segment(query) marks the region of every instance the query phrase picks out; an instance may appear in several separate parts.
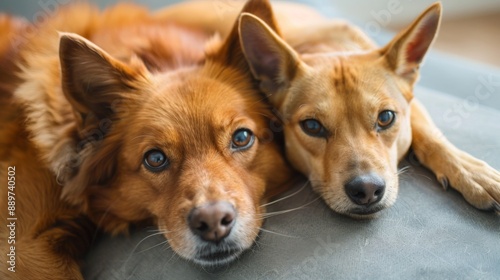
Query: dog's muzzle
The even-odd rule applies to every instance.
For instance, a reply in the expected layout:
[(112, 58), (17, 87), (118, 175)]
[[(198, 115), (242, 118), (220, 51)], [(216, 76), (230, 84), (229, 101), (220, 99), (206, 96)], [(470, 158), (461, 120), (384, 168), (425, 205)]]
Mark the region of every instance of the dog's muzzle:
[(377, 174), (372, 172), (357, 176), (347, 181), (344, 185), (345, 192), (351, 201), (358, 205), (353, 209), (352, 213), (361, 215), (372, 214), (384, 208), (385, 207), (377, 207), (377, 203), (381, 201), (384, 195), (386, 185), (384, 179)]
[(225, 201), (216, 201), (192, 209), (188, 217), (188, 223), (190, 228), (193, 233), (200, 238), (197, 248), (197, 252), (193, 260), (197, 263), (204, 266), (217, 266), (226, 264), (236, 259), (239, 254), (243, 251), (241, 247), (229, 238), (231, 232), (236, 222), (237, 213), (233, 205)]

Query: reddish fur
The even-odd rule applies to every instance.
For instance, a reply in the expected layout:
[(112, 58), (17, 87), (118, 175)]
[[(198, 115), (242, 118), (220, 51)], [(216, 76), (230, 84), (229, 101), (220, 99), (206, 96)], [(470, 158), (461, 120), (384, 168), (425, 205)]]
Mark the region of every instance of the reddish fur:
[[(233, 202), (239, 211), (261, 214), (259, 206), (268, 195), (275, 193), (290, 177), (290, 170), (267, 127), (274, 117), (255, 89), (242, 54), (236, 55), (238, 62), (229, 62), (225, 53), (238, 52), (236, 32), (221, 47), (210, 50), (205, 62), (203, 46), (209, 38), (203, 33), (152, 19), (147, 11), (131, 5), (118, 5), (102, 13), (87, 5), (74, 5), (61, 11), (44, 25), (36, 27), (36, 36), (27, 36), (18, 30), (12, 32), (23, 40), (19, 56), (16, 60), (22, 71), (17, 80), (0, 80), (1, 87), (0, 98), (2, 128), (0, 132), (1, 156), (0, 183), (7, 186), (7, 166), (16, 166), (16, 254), (17, 258), (16, 273), (7, 272), (4, 264), (0, 273), (2, 279), (82, 279), (78, 261), (88, 248), (97, 226), (113, 234), (127, 231), (131, 223), (153, 222), (170, 230), (186, 230), (185, 215), (190, 208), (206, 201), (225, 199)], [(101, 95), (102, 101), (114, 109), (98, 111), (101, 105), (79, 100), (70, 84), (62, 84), (58, 53), (59, 37), (55, 30), (76, 33), (91, 40), (108, 53), (111, 67), (125, 74), (109, 82), (127, 87), (116, 87), (120, 91), (111, 96)], [(167, 142), (172, 162), (182, 162), (181, 167), (173, 165), (168, 174), (152, 175), (141, 167), (142, 152), (149, 146)], [(230, 133), (237, 128), (238, 122), (251, 127), (259, 140), (254, 149), (241, 154), (226, 153), (220, 146), (228, 140), (221, 131)], [(254, 215), (247, 240), (255, 238), (262, 221)], [(218, 183), (207, 187), (207, 191), (198, 190), (197, 184), (204, 183), (202, 173)], [(167, 234), (173, 248), (181, 251), (187, 244)], [(5, 37), (0, 39), (0, 58), (6, 56)], [(1, 205), (6, 205), (6, 188), (1, 188)], [(3, 245), (7, 235), (6, 228), (2, 226), (0, 234)], [(103, 126), (102, 117), (111, 121), (111, 126)], [(167, 80), (160, 72), (173, 72)], [(10, 27), (0, 21), (0, 31)], [(0, 261), (6, 264), (6, 255), (2, 252)], [(202, 96), (203, 92), (218, 94), (210, 97)], [(92, 73), (80, 73), (82, 77), (92, 77)], [(1, 210), (1, 217), (5, 222), (7, 213)], [(176, 71), (189, 64), (191, 69)], [(16, 99), (11, 99), (14, 87)], [(144, 94), (152, 94), (150, 98), (144, 98)], [(70, 45), (65, 51), (74, 51)], [(76, 164), (70, 160), (81, 160)]]

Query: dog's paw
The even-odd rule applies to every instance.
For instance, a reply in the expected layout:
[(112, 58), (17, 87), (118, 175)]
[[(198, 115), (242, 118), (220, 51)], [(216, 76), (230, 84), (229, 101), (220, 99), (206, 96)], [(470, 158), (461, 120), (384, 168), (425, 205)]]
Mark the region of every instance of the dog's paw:
[(483, 161), (479, 160), (464, 152), (460, 152), (455, 155), (442, 162), (440, 170), (435, 172), (437, 178), (445, 190), (449, 186), (459, 191), (469, 203), (479, 209), (486, 210), (492, 210), (500, 215), (500, 172), (496, 170)]

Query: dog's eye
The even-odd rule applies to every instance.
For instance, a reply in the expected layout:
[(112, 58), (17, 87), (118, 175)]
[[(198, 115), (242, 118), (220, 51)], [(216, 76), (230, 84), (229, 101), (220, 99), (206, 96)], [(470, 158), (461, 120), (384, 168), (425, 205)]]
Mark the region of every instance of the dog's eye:
[(254, 141), (254, 135), (252, 131), (248, 129), (238, 129), (233, 133), (231, 147), (234, 150), (239, 151), (244, 150), (249, 148), (253, 145)]
[(377, 127), (382, 130), (389, 128), (394, 122), (395, 118), (395, 114), (394, 112), (389, 110), (384, 110), (386, 111), (383, 111), (379, 114), (377, 122)]
[(326, 130), (320, 122), (314, 119), (306, 119), (300, 123), (303, 131), (310, 136), (317, 137), (325, 137), (327, 132)]
[(148, 151), (144, 156), (144, 166), (150, 171), (154, 172), (158, 172), (164, 170), (169, 164), (169, 162), (165, 154), (161, 151), (157, 149), (155, 149)]

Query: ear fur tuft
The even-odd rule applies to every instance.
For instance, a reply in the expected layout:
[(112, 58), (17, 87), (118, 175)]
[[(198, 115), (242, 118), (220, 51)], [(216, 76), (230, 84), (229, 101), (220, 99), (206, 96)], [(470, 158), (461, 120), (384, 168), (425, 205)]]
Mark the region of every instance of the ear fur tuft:
[(104, 51), (91, 42), (76, 34), (60, 33), (60, 43), (59, 52), (61, 67), (62, 88), (65, 96), (73, 107), (77, 120), (82, 127), (90, 121), (92, 122), (95, 118), (100, 119), (111, 117), (112, 114), (111, 105), (114, 101), (124, 96), (134, 89), (134, 81), (143, 74), (114, 59)]
[(408, 28), (397, 35), (382, 51), (382, 52), (390, 66), (396, 73), (404, 78), (413, 85), (418, 76), (418, 69), (426, 54), (433, 42), (437, 34), (439, 28), (442, 8), (441, 3), (438, 2), (432, 5), (419, 16)]

